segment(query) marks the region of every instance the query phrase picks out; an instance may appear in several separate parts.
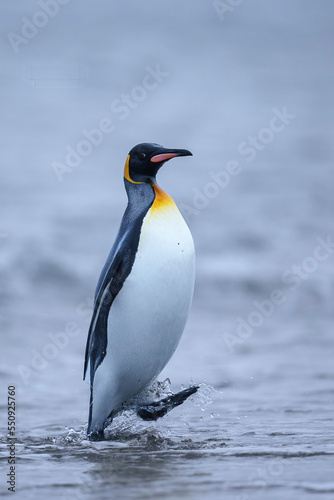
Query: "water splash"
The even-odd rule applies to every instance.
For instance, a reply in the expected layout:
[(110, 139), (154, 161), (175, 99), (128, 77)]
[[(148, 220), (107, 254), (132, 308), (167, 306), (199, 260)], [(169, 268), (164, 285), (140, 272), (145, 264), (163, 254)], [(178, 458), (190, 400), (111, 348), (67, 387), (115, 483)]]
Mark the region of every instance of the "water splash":
[(192, 398), (189, 399), (193, 401), (194, 406), (200, 407), (201, 410), (204, 411), (211, 405), (212, 405), (214, 401), (213, 396), (215, 394), (220, 394), (221, 396), (221, 392), (216, 390), (214, 387), (204, 383), (201, 383), (197, 392)]
[[(96, 448), (100, 451), (111, 446), (117, 448), (122, 446), (140, 448), (148, 450), (187, 449), (198, 449), (205, 448), (204, 443), (195, 439), (196, 429), (191, 429), (188, 436), (180, 435), (174, 428), (175, 421), (172, 416), (170, 422), (162, 419), (157, 423), (144, 421), (137, 416), (136, 412), (138, 405), (144, 402), (160, 400), (174, 394), (171, 390), (171, 382), (168, 378), (162, 381), (156, 381), (145, 391), (134, 399), (117, 415), (106, 429), (105, 434), (106, 440), (100, 443), (91, 443), (87, 438), (87, 424), (82, 425), (78, 428), (66, 427), (60, 435), (46, 437), (35, 442), (29, 442), (29, 446), (58, 447), (63, 450), (70, 448)], [(214, 396), (221, 393), (208, 384), (200, 383), (197, 393), (189, 397), (189, 403), (204, 412), (214, 401)], [(191, 383), (187, 386), (181, 386), (181, 390), (195, 385)]]

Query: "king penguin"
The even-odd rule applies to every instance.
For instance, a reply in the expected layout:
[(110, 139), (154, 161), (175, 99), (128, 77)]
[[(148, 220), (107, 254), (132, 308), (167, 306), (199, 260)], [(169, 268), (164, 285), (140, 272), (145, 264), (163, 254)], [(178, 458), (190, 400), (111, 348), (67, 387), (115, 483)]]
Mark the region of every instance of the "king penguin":
[[(154, 143), (143, 143), (134, 147), (127, 156), (124, 171), (124, 181), (128, 202), (116, 239), (100, 275), (96, 290), (92, 317), (87, 340), (84, 371), (84, 379), (89, 365), (90, 376), (90, 402), (87, 434), (90, 440), (104, 440), (104, 429), (116, 414), (122, 410), (126, 404), (150, 386), (171, 358), (178, 344), (186, 323), (192, 300), (194, 285), (195, 256), (193, 239), (189, 229), (172, 198), (159, 187), (156, 181), (157, 172), (165, 162), (175, 157), (192, 156), (191, 152), (185, 149), (168, 149)], [(196, 386), (163, 400), (159, 404), (155, 402), (138, 411), (138, 415), (147, 420), (154, 420), (185, 400), (188, 396), (196, 391)]]

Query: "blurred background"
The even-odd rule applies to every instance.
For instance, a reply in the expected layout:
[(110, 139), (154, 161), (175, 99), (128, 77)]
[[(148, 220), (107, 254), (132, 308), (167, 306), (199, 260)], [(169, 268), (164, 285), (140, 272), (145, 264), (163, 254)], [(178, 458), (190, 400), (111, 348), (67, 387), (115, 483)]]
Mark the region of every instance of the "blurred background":
[(1, 4), (1, 129), (0, 318), (2, 342), (1, 386), (5, 399), (8, 384), (16, 385), (21, 406), (19, 431), (43, 436), (49, 434), (48, 425), (78, 426), (86, 423), (89, 387), (82, 379), (83, 358), (93, 296), (98, 277), (114, 239), (127, 202), (122, 179), (126, 154), (139, 142), (157, 142), (167, 147), (191, 149), (194, 157), (170, 162), (159, 173), (158, 183), (175, 199), (193, 234), (197, 258), (196, 288), (190, 318), (178, 350), (161, 376), (170, 377), (174, 390), (193, 380), (223, 391), (223, 409), (235, 407), (238, 415), (240, 401), (262, 401), (264, 405), (313, 411), (312, 418), (333, 410), (333, 273), (334, 267), (333, 172), (333, 24), (334, 6), (332, 2), (274, 0), (222, 1), (134, 1), (18, 0)]

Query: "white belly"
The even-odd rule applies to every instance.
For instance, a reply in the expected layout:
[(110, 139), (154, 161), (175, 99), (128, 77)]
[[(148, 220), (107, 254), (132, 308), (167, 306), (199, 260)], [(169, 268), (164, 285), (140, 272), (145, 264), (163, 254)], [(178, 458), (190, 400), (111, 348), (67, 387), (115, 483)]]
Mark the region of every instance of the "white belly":
[(108, 333), (107, 354), (95, 373), (94, 386), (93, 420), (107, 418), (111, 411), (115, 411), (126, 401), (136, 395), (158, 376), (175, 351), (185, 326), (192, 299), (194, 284), (194, 247), (191, 233), (175, 205), (161, 211), (149, 212), (144, 219), (137, 253), (132, 270), (112, 305), (108, 320)]

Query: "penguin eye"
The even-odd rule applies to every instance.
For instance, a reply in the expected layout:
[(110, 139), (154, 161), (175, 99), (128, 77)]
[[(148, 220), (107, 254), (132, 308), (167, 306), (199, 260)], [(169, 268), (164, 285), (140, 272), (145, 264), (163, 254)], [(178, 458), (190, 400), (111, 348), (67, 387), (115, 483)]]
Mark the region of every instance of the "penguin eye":
[(146, 154), (144, 153), (139, 153), (138, 157), (139, 157), (140, 160), (144, 160), (146, 156)]

